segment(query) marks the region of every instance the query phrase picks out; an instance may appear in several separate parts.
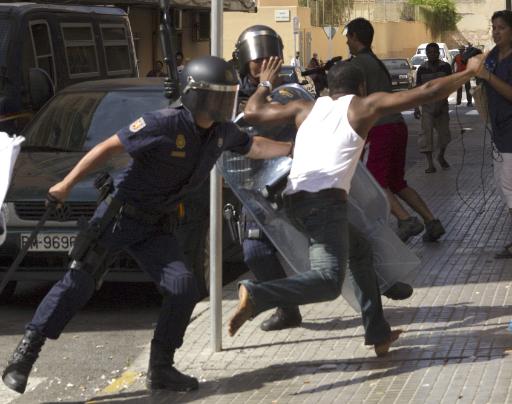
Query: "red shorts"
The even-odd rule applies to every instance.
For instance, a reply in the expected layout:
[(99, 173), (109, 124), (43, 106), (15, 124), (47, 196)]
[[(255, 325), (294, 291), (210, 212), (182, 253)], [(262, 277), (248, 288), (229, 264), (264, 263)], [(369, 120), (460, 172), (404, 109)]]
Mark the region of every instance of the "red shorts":
[(369, 150), (367, 162), (367, 167), (377, 181), (384, 189), (389, 188), (394, 194), (408, 186), (404, 178), (405, 172), (405, 162), (408, 133), (407, 126), (403, 122), (380, 125), (372, 128), (368, 134)]

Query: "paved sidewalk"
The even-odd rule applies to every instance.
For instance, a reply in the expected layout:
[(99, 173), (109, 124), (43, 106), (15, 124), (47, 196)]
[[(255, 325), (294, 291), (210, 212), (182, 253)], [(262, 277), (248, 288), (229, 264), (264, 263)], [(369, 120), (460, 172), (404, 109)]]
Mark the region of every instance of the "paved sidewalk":
[[(445, 225), (447, 233), (440, 243), (424, 244), (420, 235), (408, 243), (421, 259), (421, 265), (412, 281), (416, 293), (407, 301), (395, 302), (383, 297), (386, 317), (393, 327), (405, 330), (386, 358), (376, 358), (373, 350), (363, 345), (363, 330), (359, 316), (340, 298), (335, 301), (304, 306), (302, 310), (304, 321), (302, 327), (278, 332), (264, 333), (258, 325), (270, 312), (265, 313), (243, 326), (235, 338), (227, 337), (226, 323), (236, 304), (236, 286), (232, 284), (224, 288), (223, 316), (224, 322), (222, 353), (210, 353), (210, 318), (207, 300), (198, 305), (181, 350), (176, 357), (179, 369), (201, 378), (200, 390), (192, 393), (161, 393), (150, 396), (144, 388), (144, 373), (147, 360), (147, 352), (116, 385), (95, 398), (93, 402), (154, 403), (184, 402), (229, 403), (456, 403), (512, 403), (512, 362), (507, 352), (512, 346), (512, 333), (507, 330), (508, 321), (512, 318), (510, 287), (512, 283), (512, 260), (494, 260), (493, 254), (512, 238), (510, 219), (494, 188), (488, 135), (483, 149), (483, 128), (474, 110), (460, 107), (458, 114), (461, 126), (471, 128), (461, 138), (455, 112), (451, 112), (453, 141), (446, 156), (452, 169), (425, 175), (423, 161), (419, 161), (410, 168), (406, 179), (418, 190)], [(415, 141), (419, 125), (415, 122), (410, 125), (411, 141)]]

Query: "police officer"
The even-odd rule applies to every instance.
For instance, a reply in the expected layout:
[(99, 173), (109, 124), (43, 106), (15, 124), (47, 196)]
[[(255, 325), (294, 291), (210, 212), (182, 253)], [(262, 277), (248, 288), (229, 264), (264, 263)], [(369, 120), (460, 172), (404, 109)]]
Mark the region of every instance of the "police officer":
[[(283, 46), (281, 38), (272, 28), (262, 25), (256, 25), (248, 28), (241, 33), (237, 41), (234, 56), (238, 65), (241, 80), (240, 97), (249, 97), (255, 92), (259, 85), (268, 86), (265, 82), (261, 83), (259, 78), (263, 61), (273, 56), (283, 58)], [(244, 260), (247, 266), (253, 273), (258, 281), (266, 281), (275, 279), (284, 278), (286, 274), (278, 258), (276, 249), (255, 222), (243, 209), (242, 215), (245, 219), (243, 246)], [(292, 305), (280, 307), (267, 319), (261, 323), (260, 328), (265, 331), (279, 330), (299, 326), (302, 321), (301, 313), (297, 306)], [(374, 273), (371, 261), (364, 257), (366, 251), (370, 250), (369, 242), (355, 228), (351, 227), (351, 257), (352, 266), (366, 267)], [(401, 282), (397, 282), (383, 293), (387, 297), (396, 300), (408, 299), (414, 291), (410, 285)], [(378, 304), (376, 297), (369, 298), (376, 307), (375, 312), (379, 312), (380, 298)], [(366, 291), (372, 288), (363, 286), (367, 279), (365, 278), (360, 283)], [(332, 65), (337, 58), (327, 63)]]
[(172, 227), (176, 202), (206, 180), (217, 159), (224, 150), (230, 150), (251, 158), (270, 158), (290, 154), (291, 143), (273, 141), (260, 137), (251, 138), (231, 122), (237, 100), (238, 82), (232, 65), (220, 58), (209, 56), (191, 61), (183, 71), (187, 81), (182, 94), (183, 107), (160, 110), (146, 114), (88, 152), (64, 179), (49, 189), (49, 194), (60, 202), (64, 201), (75, 184), (114, 155), (126, 151), (133, 160), (115, 180), (112, 193), (99, 205), (86, 230), (80, 233), (71, 254), (74, 259), (62, 280), (55, 284), (40, 304), (34, 316), (27, 326), (25, 334), (11, 357), (2, 377), (8, 387), (20, 393), (25, 392), (28, 376), (46, 338), (56, 339), (76, 312), (84, 306), (94, 292), (101, 270), (99, 266), (107, 255), (122, 250), (127, 251), (163, 291), (162, 309), (153, 336), (146, 384), (149, 389), (163, 389), (186, 391), (199, 388), (197, 379), (183, 374), (173, 367), (174, 353), (182, 344), (184, 334), (199, 295), (194, 275), (186, 267)]
[[(239, 93), (242, 103), (255, 92), (260, 83), (259, 78), (262, 61), (272, 56), (278, 56), (281, 60), (283, 56), (283, 46), (281, 38), (276, 31), (266, 25), (255, 25), (248, 28), (241, 33), (235, 47), (234, 57), (238, 65), (241, 84)], [(242, 212), (243, 246), (244, 262), (259, 281), (266, 281), (286, 277), (286, 274), (278, 258), (276, 249), (257, 224), (250, 216), (244, 208)], [(299, 326), (303, 320), (298, 306), (293, 306), (278, 307), (272, 315), (261, 323), (260, 328), (265, 331), (279, 330)]]

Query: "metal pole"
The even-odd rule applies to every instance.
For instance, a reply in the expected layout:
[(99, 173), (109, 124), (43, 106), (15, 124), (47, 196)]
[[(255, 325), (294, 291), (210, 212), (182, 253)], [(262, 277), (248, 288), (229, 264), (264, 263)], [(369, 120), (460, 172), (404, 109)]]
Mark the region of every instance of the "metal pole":
[(506, 0), (506, 10), (512, 10), (512, 1), (510, 0)]
[[(215, 166), (210, 175), (210, 284), (211, 338), (211, 347), (213, 352), (219, 352), (222, 348), (222, 335), (221, 331), (222, 321), (222, 219), (221, 213), (222, 197), (222, 179)], [(212, 0), (211, 5), (211, 55), (222, 57), (223, 19), (223, 0)]]

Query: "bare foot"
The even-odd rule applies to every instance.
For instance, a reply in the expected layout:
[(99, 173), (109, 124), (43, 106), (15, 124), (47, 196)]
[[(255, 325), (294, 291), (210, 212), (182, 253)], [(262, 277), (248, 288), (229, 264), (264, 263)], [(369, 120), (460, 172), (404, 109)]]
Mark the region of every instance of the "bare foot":
[(388, 352), (393, 342), (397, 340), (399, 336), (403, 331), (403, 330), (399, 329), (401, 330), (392, 330), (389, 337), (386, 341), (379, 344), (375, 344), (374, 347), (377, 357), (381, 357), (386, 355)]
[(254, 311), (254, 307), (252, 303), (249, 298), (249, 294), (246, 288), (242, 285), (240, 285), (238, 293), (239, 293), (239, 304), (237, 309), (235, 313), (229, 321), (228, 328), (228, 332), (229, 336), (233, 337), (240, 327), (248, 320), (252, 317)]

